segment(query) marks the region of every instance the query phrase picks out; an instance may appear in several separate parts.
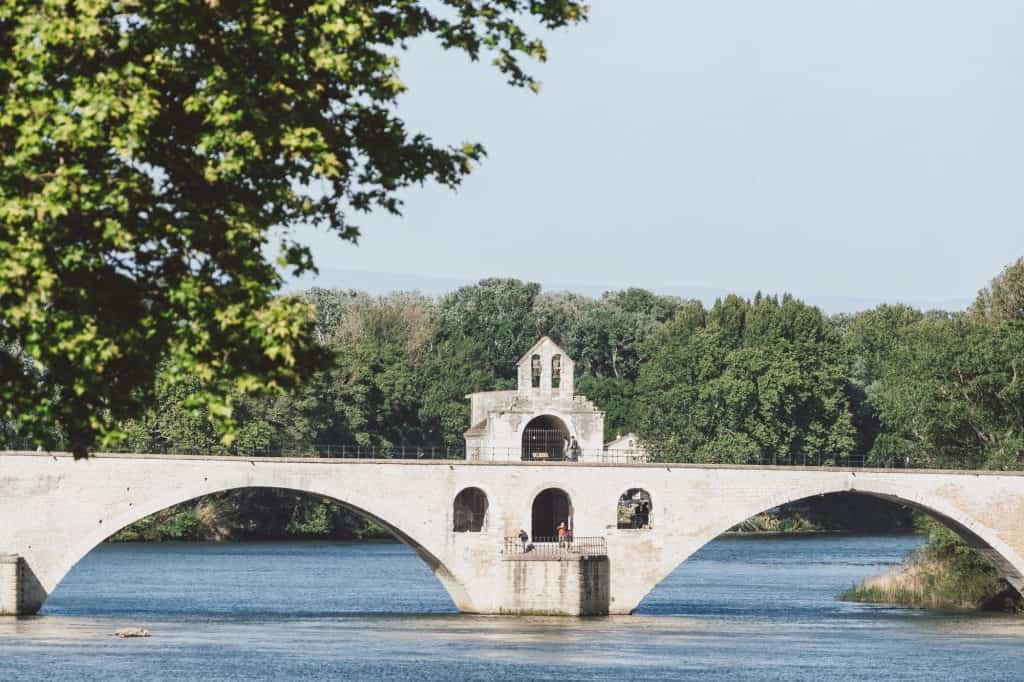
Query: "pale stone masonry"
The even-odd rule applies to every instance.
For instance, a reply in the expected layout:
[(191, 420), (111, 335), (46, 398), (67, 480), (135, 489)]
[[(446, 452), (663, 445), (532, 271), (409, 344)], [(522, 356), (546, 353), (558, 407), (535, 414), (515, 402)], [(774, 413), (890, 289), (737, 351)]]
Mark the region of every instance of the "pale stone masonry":
[(15, 615), (19, 613), (20, 595), (20, 557), (15, 554), (4, 553), (0, 555), (0, 615)]
[[(0, 453), (0, 554), (20, 556), (0, 561), (0, 603), (7, 612), (34, 613), (72, 567), (95, 546), (124, 526), (172, 505), (212, 493), (244, 487), (282, 487), (335, 499), (377, 520), (426, 561), (461, 611), (479, 613), (547, 612), (572, 614), (631, 613), (650, 590), (704, 544), (751, 516), (791, 501), (834, 492), (852, 492), (885, 498), (930, 513), (990, 556), (1016, 588), (1024, 587), (1024, 474), (1007, 472), (933, 471), (649, 464), (619, 465), (579, 462), (556, 463), (364, 460), (108, 455), (77, 461), (65, 454)], [(537, 500), (549, 498), (552, 490), (565, 497), (575, 537), (604, 538), (607, 557), (577, 557), (570, 553), (556, 561), (508, 561), (506, 540), (536, 522)], [(618, 529), (619, 496), (630, 489), (642, 489), (650, 495), (653, 522), (650, 529)], [(486, 522), (470, 525), (477, 531), (455, 532), (455, 497), (469, 487), (484, 493)]]
[(505, 561), (500, 567), (503, 573), (497, 582), (507, 587), (508, 600), (498, 612), (513, 615), (606, 615), (608, 611), (609, 565), (607, 557), (584, 557), (567, 555), (564, 559), (543, 561)]

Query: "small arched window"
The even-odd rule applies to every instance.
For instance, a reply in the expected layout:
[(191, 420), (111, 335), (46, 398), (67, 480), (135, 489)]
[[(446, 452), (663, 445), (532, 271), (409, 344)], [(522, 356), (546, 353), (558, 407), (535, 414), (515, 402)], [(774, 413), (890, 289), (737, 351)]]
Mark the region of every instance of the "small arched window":
[(540, 355), (533, 355), (531, 361), (531, 384), (533, 388), (539, 388), (541, 383), (542, 364)]
[(471, 487), (460, 491), (453, 502), (453, 532), (481, 532), (485, 525), (488, 508), (488, 500), (486, 495), (480, 488)]
[(560, 388), (561, 368), (561, 356), (558, 354), (552, 356), (551, 361), (552, 388)]
[(653, 520), (652, 502), (650, 494), (645, 490), (636, 488), (628, 490), (620, 496), (617, 509), (617, 528), (622, 529), (642, 529), (647, 530), (651, 528)]

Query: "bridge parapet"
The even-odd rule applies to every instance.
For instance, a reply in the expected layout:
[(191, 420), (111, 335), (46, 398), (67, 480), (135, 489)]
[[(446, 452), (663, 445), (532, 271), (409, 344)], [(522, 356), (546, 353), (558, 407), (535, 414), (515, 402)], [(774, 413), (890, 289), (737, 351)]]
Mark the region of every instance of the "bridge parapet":
[[(214, 445), (170, 447), (147, 451), (132, 449), (94, 451), (98, 454), (193, 456), (202, 458), (219, 457), (329, 459), (333, 460), (458, 461), (493, 463), (568, 463), (630, 465), (643, 464), (679, 464), (750, 467), (812, 467), (854, 469), (928, 470), (947, 471), (978, 470), (979, 463), (967, 457), (956, 459), (938, 458), (922, 452), (915, 455), (803, 453), (780, 455), (776, 453), (725, 457), (712, 463), (692, 452), (649, 449), (575, 449), (556, 456), (543, 452), (523, 452), (522, 448), (494, 447), (471, 447), (467, 449), (434, 445), (370, 446), (348, 444), (313, 444), (291, 448), (226, 447)], [(6, 454), (63, 454), (37, 451), (30, 443), (24, 443), (21, 448), (7, 449)], [(1010, 462), (1007, 471), (1024, 471), (1024, 452), (1014, 462)]]

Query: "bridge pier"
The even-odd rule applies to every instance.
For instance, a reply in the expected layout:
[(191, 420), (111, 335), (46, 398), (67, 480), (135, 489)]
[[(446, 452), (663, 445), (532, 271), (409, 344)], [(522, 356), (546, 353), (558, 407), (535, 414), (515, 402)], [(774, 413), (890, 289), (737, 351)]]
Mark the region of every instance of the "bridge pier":
[(610, 575), (608, 558), (604, 556), (581, 556), (568, 554), (563, 558), (534, 560), (520, 556), (501, 561), (500, 575), (503, 583), (498, 591), (504, 597), (496, 612), (503, 615), (541, 615), (596, 616), (608, 615), (610, 598)]
[(21, 572), (22, 560), (19, 555), (10, 553), (0, 553), (0, 615), (18, 615), (22, 613), (21, 606), (22, 602), (21, 595)]

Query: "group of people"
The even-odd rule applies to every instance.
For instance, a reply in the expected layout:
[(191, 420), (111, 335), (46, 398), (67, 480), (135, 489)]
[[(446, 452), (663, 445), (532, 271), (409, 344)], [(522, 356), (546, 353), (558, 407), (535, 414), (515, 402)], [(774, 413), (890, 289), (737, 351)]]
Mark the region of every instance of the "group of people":
[[(557, 538), (558, 544), (562, 547), (567, 547), (572, 541), (572, 532), (565, 522), (561, 522), (557, 528)], [(520, 542), (522, 550), (525, 554), (533, 549), (533, 545), (526, 530), (521, 528), (518, 533), (518, 538)]]
[(632, 528), (636, 529), (640, 529), (649, 527), (650, 519), (650, 502), (646, 500), (642, 500), (633, 507), (632, 518)]

